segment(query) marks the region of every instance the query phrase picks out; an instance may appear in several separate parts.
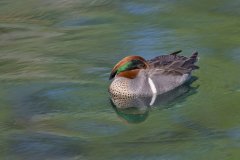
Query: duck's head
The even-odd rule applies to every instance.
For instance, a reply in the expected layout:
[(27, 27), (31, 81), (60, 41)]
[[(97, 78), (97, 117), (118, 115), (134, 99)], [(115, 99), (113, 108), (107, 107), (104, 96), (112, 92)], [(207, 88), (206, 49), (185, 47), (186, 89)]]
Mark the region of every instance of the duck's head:
[(139, 56), (127, 56), (117, 63), (112, 70), (109, 78), (110, 80), (114, 78), (116, 76), (118, 76), (132, 79), (135, 78), (140, 70), (141, 69), (145, 69), (149, 66), (148, 65), (147, 61), (143, 58)]

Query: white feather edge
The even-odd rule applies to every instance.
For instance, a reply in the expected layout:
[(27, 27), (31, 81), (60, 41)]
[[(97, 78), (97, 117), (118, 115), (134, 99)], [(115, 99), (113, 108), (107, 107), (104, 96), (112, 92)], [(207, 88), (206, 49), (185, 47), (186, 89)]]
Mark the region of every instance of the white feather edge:
[(148, 82), (150, 86), (151, 90), (153, 94), (150, 104), (151, 107), (154, 103), (156, 99), (157, 95), (157, 90), (155, 85), (151, 78), (149, 76), (148, 81)]

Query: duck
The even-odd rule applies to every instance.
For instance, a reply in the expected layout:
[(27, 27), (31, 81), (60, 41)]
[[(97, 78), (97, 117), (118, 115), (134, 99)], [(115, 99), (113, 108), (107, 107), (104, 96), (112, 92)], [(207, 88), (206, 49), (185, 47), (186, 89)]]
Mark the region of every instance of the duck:
[(169, 54), (163, 55), (158, 56), (149, 60), (145, 60), (142, 56), (132, 55), (126, 57), (121, 60), (115, 65), (111, 71), (109, 78), (112, 81), (108, 89), (110, 96), (114, 99), (120, 99), (123, 104), (126, 100), (135, 99), (139, 97), (151, 97), (150, 106), (155, 102), (157, 95), (160, 95), (170, 91), (184, 84), (191, 79), (192, 71), (200, 68), (195, 64), (198, 60), (198, 52), (193, 52), (191, 56), (187, 57), (179, 54), (183, 50), (179, 50)]

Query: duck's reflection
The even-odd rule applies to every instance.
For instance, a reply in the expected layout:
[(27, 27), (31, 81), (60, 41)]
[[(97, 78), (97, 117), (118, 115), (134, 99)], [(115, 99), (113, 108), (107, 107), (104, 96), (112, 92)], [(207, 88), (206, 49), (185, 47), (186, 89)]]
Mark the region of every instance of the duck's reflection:
[(190, 81), (190, 82), (183, 85), (173, 90), (163, 94), (159, 95), (156, 97), (141, 97), (129, 99), (126, 99), (120, 96), (109, 97), (111, 98), (111, 103), (118, 116), (119, 116), (125, 120), (129, 123), (139, 123), (145, 121), (147, 118), (149, 113), (149, 109), (154, 108), (152, 107), (168, 108), (175, 105), (175, 104), (180, 103), (185, 100), (188, 96), (196, 93), (198, 87), (191, 87), (190, 84), (197, 79), (195, 78)]
[(140, 123), (146, 120), (148, 116), (149, 112), (149, 109), (144, 109), (133, 107), (121, 109), (122, 108), (117, 108), (111, 100), (112, 104), (112, 105), (118, 116), (122, 119), (128, 123)]

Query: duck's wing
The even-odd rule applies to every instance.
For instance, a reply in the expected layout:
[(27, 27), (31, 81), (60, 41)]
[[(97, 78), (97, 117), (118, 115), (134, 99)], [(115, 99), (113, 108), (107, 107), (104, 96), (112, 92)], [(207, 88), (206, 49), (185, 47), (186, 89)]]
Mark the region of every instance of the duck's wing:
[(198, 61), (197, 60), (198, 52), (195, 52), (189, 57), (182, 56), (177, 54), (181, 52), (181, 50), (172, 53), (168, 55), (163, 55), (159, 56), (147, 61), (149, 65), (150, 68), (155, 68), (160, 70), (162, 74), (179, 75), (187, 74), (191, 73), (192, 70), (200, 68), (194, 64)]

